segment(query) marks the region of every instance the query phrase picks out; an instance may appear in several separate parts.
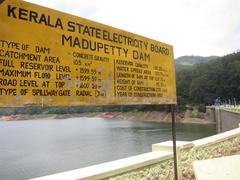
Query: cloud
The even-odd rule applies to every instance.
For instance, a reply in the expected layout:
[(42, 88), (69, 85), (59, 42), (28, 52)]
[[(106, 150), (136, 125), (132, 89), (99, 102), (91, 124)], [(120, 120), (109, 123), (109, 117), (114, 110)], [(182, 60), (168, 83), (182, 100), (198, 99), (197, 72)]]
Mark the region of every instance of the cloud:
[(100, 0), (102, 1), (94, 0), (70, 0), (66, 1), (62, 0), (32, 0), (30, 1), (48, 7), (66, 12), (122, 29), (170, 44), (174, 45), (175, 57), (190, 54), (207, 56), (210, 55), (223, 55), (234, 51), (240, 48), (240, 0), (168, 0), (169, 1), (161, 0)]
[(72, 0), (65, 1), (63, 0), (26, 0), (26, 1), (37, 4), (43, 6), (48, 7), (53, 9), (58, 10), (71, 14), (87, 18), (91, 16), (93, 14), (98, 11), (97, 9), (98, 7), (97, 0), (78, 0), (80, 1)]

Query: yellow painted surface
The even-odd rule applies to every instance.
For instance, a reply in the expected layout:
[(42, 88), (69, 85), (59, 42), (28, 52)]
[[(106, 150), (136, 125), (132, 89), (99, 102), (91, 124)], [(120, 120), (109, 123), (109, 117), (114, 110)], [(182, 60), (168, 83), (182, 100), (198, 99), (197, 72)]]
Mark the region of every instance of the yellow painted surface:
[(0, 85), (0, 107), (29, 106), (39, 105), (50, 106), (124, 104), (176, 104), (176, 89), (173, 50), (172, 46), (134, 34), (85, 19), (36, 5), (22, 1), (14, 0), (5, 0), (0, 5)]

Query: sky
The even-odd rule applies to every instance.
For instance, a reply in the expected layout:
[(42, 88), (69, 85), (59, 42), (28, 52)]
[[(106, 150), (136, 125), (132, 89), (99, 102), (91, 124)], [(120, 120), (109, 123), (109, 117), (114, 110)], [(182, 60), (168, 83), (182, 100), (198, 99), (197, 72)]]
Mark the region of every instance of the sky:
[(239, 51), (240, 47), (240, 0), (27, 0), (27, 1), (47, 7), (85, 18), (121, 29), (150, 38), (169, 44), (173, 45), (175, 58), (186, 55), (192, 55), (209, 56), (213, 55), (222, 56), (234, 52)]

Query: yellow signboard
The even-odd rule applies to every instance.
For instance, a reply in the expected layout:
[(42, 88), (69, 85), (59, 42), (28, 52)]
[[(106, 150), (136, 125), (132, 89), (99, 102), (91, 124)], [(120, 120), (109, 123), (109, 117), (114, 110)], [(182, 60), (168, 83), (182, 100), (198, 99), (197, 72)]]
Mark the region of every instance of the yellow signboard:
[(176, 96), (175, 73), (172, 46), (134, 34), (105, 25), (71, 15), (22, 1), (14, 0), (2, 0), (0, 6), (0, 107), (33, 106), (64, 106), (87, 105), (128, 104), (176, 104)]

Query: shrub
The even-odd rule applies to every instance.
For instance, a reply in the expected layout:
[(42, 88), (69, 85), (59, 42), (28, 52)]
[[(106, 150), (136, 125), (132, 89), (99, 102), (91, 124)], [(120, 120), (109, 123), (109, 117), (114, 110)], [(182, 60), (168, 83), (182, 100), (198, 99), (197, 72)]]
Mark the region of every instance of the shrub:
[(198, 111), (201, 112), (206, 113), (206, 106), (202, 104), (198, 107)]

